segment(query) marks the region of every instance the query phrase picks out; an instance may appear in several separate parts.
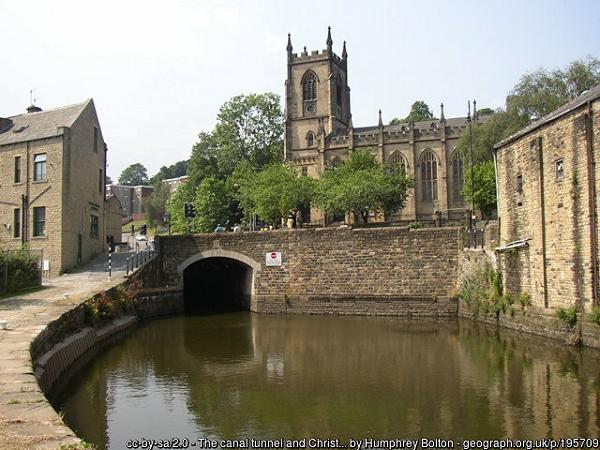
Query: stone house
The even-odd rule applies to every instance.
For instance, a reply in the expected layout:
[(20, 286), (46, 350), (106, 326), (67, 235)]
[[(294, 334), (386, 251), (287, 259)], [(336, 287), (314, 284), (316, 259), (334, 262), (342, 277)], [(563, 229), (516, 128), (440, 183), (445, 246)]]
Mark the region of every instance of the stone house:
[[(384, 125), (380, 110), (378, 126), (354, 127), (351, 112), (350, 89), (348, 82), (348, 53), (344, 42), (341, 57), (334, 53), (331, 33), (329, 29), (325, 50), (308, 52), (305, 47), (301, 54), (294, 53), (289, 34), (287, 48), (287, 79), (285, 83), (285, 133), (284, 146), (285, 160), (295, 165), (302, 174), (318, 178), (328, 166), (337, 164), (348, 157), (351, 152), (360, 149), (369, 149), (381, 163), (398, 166), (414, 179), (416, 185), (407, 200), (406, 206), (392, 219), (399, 222), (434, 221), (439, 213), (442, 218), (457, 221), (464, 219), (468, 207), (460, 193), (464, 180), (465, 161), (456, 147), (458, 139), (468, 126), (472, 117), (445, 118), (442, 103), (439, 119), (429, 121)], [(322, 212), (311, 209), (311, 219), (312, 223), (322, 223), (327, 221)], [(479, 123), (478, 113), (474, 110), (473, 125)]]
[(29, 106), (26, 113), (0, 119), (0, 247), (6, 249), (16, 249), (24, 247), (43, 252), (44, 267), (51, 276), (84, 262), (105, 249), (104, 204), (105, 190), (106, 148), (93, 100), (89, 99), (82, 103), (44, 111), (36, 106)]
[(122, 206), (123, 219), (144, 220), (144, 199), (148, 197), (153, 193), (154, 189), (152, 186), (147, 186), (141, 185), (137, 186), (121, 185), (115, 185), (115, 184), (107, 186), (107, 193), (116, 196), (119, 200)]
[(498, 212), (500, 223), (500, 263), (506, 289), (515, 295), (528, 294), (534, 306), (542, 309), (575, 306), (581, 311), (588, 311), (599, 302), (598, 263), (598, 196), (600, 179), (596, 171), (596, 163), (600, 158), (600, 89), (599, 85), (496, 145), (495, 150), (498, 198)]
[(122, 223), (123, 209), (119, 199), (110, 193), (106, 198), (105, 203), (105, 213), (106, 235), (108, 237), (112, 237), (114, 243), (122, 242)]

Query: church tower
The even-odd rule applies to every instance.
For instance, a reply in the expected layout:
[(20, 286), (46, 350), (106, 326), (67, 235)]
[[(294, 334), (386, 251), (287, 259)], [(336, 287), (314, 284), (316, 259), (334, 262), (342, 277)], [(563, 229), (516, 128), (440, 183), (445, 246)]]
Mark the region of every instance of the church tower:
[(346, 135), (351, 121), (350, 98), (350, 89), (348, 85), (346, 44), (344, 43), (341, 58), (333, 52), (333, 42), (331, 36), (331, 27), (329, 27), (326, 42), (326, 48), (321, 51), (316, 50), (308, 53), (305, 46), (301, 54), (294, 53), (290, 37), (288, 33), (287, 54), (287, 78), (285, 84), (285, 125), (284, 156), (286, 161), (318, 159), (319, 153), (323, 153), (325, 146), (325, 137), (329, 135)]

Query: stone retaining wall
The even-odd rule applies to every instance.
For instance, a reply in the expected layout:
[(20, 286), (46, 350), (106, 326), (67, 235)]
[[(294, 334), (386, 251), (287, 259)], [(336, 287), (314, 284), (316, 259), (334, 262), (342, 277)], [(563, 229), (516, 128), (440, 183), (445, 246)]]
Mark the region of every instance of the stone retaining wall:
[(177, 289), (154, 289), (142, 291), (138, 294), (134, 312), (117, 318), (108, 324), (100, 328), (93, 328), (86, 325), (84, 308), (83, 303), (63, 314), (57, 319), (49, 324), (32, 342), (30, 348), (35, 376), (43, 392), (47, 395), (62, 373), (85, 353), (110, 337), (125, 330), (133, 325), (140, 319), (183, 312), (183, 299), (182, 292)]

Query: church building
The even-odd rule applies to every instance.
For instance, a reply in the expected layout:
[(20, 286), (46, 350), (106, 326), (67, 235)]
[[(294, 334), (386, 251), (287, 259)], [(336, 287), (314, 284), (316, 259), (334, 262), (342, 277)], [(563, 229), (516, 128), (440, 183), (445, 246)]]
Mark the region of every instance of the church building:
[[(463, 185), (465, 165), (462, 156), (456, 147), (459, 137), (469, 124), (470, 117), (445, 118), (442, 103), (439, 120), (384, 125), (380, 110), (378, 125), (354, 128), (351, 111), (350, 90), (348, 82), (348, 53), (344, 42), (341, 57), (334, 53), (331, 31), (329, 27), (325, 49), (307, 52), (306, 46), (301, 54), (294, 53), (289, 33), (287, 47), (287, 79), (285, 85), (285, 131), (284, 148), (285, 160), (299, 168), (302, 174), (319, 178), (326, 168), (340, 163), (354, 150), (369, 149), (382, 164), (398, 166), (414, 179), (415, 185), (408, 197), (405, 207), (390, 219), (401, 224), (416, 221), (429, 222), (438, 219), (453, 221), (462, 220), (468, 207), (460, 194)], [(311, 209), (311, 223), (325, 224), (334, 220), (316, 209)], [(477, 113), (474, 108), (473, 119), (477, 123)]]

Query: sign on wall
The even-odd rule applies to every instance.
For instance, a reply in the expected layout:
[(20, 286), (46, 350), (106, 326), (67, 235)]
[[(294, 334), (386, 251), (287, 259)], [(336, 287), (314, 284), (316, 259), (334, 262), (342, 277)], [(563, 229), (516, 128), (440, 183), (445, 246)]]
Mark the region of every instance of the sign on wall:
[(267, 253), (266, 254), (266, 266), (281, 266), (282, 264), (282, 253), (280, 252), (269, 252)]

